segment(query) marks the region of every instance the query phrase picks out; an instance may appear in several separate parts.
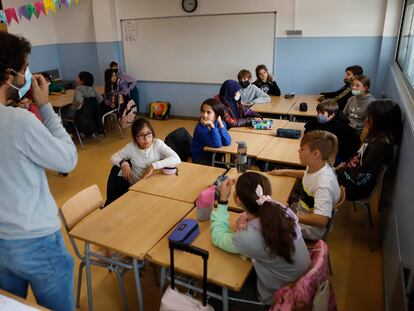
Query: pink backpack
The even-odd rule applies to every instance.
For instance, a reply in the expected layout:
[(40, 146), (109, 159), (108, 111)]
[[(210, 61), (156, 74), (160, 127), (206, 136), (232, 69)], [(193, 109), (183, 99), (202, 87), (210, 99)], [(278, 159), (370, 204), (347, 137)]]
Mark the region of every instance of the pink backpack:
[[(275, 292), (274, 297), (275, 303), (270, 310), (271, 311), (311, 310), (317, 309), (313, 304), (318, 291), (319, 286), (323, 284), (328, 278), (328, 248), (325, 242), (321, 240), (319, 240), (311, 251), (312, 266), (308, 272), (300, 278), (293, 284), (284, 286)], [(329, 285), (329, 297), (327, 310), (332, 311), (336, 311), (337, 309), (333, 288)]]
[(120, 123), (122, 128), (126, 128), (132, 125), (132, 124), (135, 120), (137, 115), (137, 107), (134, 101), (133, 100), (129, 100), (120, 118)]

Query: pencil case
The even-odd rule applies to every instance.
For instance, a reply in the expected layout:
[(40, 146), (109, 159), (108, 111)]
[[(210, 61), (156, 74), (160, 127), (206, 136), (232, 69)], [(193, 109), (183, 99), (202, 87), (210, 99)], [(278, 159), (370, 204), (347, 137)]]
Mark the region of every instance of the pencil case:
[(197, 221), (193, 219), (182, 219), (184, 220), (180, 221), (172, 233), (169, 235), (168, 240), (171, 242), (177, 242), (187, 244), (191, 244), (192, 241), (199, 235), (200, 231), (199, 226)]
[(300, 139), (301, 135), (301, 131), (296, 129), (290, 129), (282, 128), (278, 128), (276, 132), (276, 136), (278, 137), (296, 139)]
[(252, 127), (257, 130), (267, 130), (272, 129), (273, 122), (274, 121), (270, 119), (268, 120), (252, 120)]

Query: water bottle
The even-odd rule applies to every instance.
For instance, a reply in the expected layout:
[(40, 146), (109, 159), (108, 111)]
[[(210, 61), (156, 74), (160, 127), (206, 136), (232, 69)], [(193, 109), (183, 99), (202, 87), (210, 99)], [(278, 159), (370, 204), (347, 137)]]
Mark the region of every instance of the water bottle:
[(239, 143), (238, 141), (237, 154), (237, 160), (236, 165), (237, 171), (238, 173), (242, 173), (246, 172), (248, 167), (247, 162), (247, 145), (245, 141), (240, 141)]

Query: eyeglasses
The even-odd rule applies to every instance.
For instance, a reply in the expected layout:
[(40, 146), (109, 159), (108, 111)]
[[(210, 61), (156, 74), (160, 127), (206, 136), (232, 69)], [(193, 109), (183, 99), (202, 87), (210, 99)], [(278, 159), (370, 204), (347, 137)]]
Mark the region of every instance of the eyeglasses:
[(153, 133), (152, 132), (148, 132), (144, 134), (140, 134), (136, 136), (136, 138), (137, 140), (141, 140), (149, 138), (152, 138), (153, 137)]

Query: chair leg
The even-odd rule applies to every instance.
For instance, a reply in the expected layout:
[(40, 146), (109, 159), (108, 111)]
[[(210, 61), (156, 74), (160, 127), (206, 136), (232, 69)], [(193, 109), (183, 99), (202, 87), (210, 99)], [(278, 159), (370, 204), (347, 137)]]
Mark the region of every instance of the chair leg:
[(79, 265), (78, 276), (77, 297), (76, 295), (76, 307), (79, 308), (80, 306), (80, 294), (82, 281), (82, 277), (83, 269), (85, 265), (85, 264), (82, 260)]
[(353, 211), (356, 212), (356, 203), (354, 202), (352, 202), (353, 206)]
[(159, 278), (158, 277), (157, 266), (154, 264), (152, 264), (153, 268), (154, 277), (156, 285), (159, 286), (160, 286)]
[(124, 310), (128, 311), (127, 310), (129, 309), (128, 304), (127, 296), (126, 295), (125, 288), (123, 283), (122, 276), (119, 270), (117, 269), (114, 270), (114, 271), (117, 277), (119, 285), (121, 295), (124, 305)]
[(120, 132), (122, 138), (124, 138), (124, 136), (122, 128), (119, 122), (119, 120), (117, 116), (113, 117), (115, 118), (115, 121)]
[(328, 269), (329, 275), (333, 276), (331, 275), (333, 275), (333, 271), (332, 267), (331, 258), (329, 254), (328, 255)]
[(84, 144), (83, 146), (82, 140), (80, 136), (80, 134), (77, 128), (76, 124), (73, 124), (74, 128), (78, 138), (81, 148), (82, 149), (84, 149)]
[(374, 228), (373, 227), (373, 223), (371, 211), (371, 207), (369, 203), (365, 203), (367, 204), (364, 204), (365, 209), (366, 208), (368, 219), (368, 221), (370, 229)]

